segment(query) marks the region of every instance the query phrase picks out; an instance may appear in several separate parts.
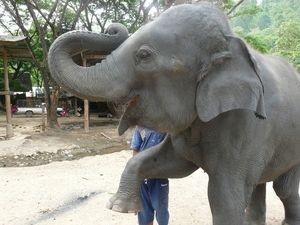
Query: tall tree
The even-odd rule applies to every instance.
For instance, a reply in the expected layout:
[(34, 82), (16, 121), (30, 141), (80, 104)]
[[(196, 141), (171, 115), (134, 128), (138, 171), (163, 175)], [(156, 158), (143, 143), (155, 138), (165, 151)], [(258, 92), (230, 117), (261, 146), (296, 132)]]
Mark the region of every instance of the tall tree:
[(256, 27), (257, 22), (257, 18), (254, 16), (263, 11), (263, 9), (258, 5), (257, 0), (248, 0), (243, 2), (238, 10), (229, 17), (233, 18), (231, 20), (233, 24), (233, 26), (237, 27), (238, 26), (243, 28), (244, 32), (250, 32), (253, 27)]
[[(58, 126), (56, 111), (57, 105), (55, 100), (53, 105), (52, 103), (50, 93), (50, 84), (46, 61), (50, 42), (47, 36), (51, 28), (53, 38), (62, 33), (62, 28), (65, 21), (64, 17), (70, 0), (62, 1), (24, 0), (17, 1), (13, 0), (0, 0), (8, 13), (8, 15), (15, 24), (21, 31), (22, 34), (30, 38), (30, 44), (33, 50), (38, 45), (40, 45), (42, 53), (42, 57), (36, 57), (34, 61), (35, 66), (39, 69), (42, 75), (45, 93), (45, 100), (48, 113), (47, 118), (48, 126), (53, 127)], [(77, 23), (79, 15), (84, 8), (83, 6), (78, 11), (73, 20), (71, 26)], [(87, 0), (83, 3), (77, 3), (80, 5), (88, 4), (91, 0)], [(53, 96), (58, 96), (54, 92)], [(30, 26), (30, 28), (26, 27)]]
[[(145, 12), (149, 12), (151, 8), (156, 4), (156, 0), (146, 6), (146, 0), (122, 0), (116, 1), (104, 0), (100, 1), (90, 0), (64, 0), (66, 1), (56, 0), (1, 0), (2, 8), (5, 9), (0, 25), (13, 35), (17, 35), (21, 34), (25, 36), (29, 37), (31, 47), (34, 51), (35, 59), (34, 64), (38, 69), (42, 76), (45, 93), (45, 100), (48, 112), (47, 119), (49, 128), (58, 126), (56, 111), (60, 87), (53, 81), (52, 81), (47, 68), (47, 55), (50, 44), (60, 35), (65, 32), (76, 29), (83, 29), (92, 31), (93, 28), (100, 28), (100, 32), (103, 31), (108, 22), (120, 22), (134, 30), (141, 24), (141, 21), (147, 21), (141, 15)], [(54, 87), (53, 88), (52, 96), (50, 96), (50, 86)]]
[(243, 36), (255, 36), (262, 40), (265, 44), (267, 48), (270, 53), (279, 55), (285, 58), (293, 63), (295, 67), (299, 70), (300, 66), (300, 62), (299, 57), (300, 53), (299, 38), (300, 34), (299, 33), (300, 5), (296, 4), (297, 0), (262, 0), (261, 5), (263, 12), (257, 16), (257, 24), (254, 23), (250, 30), (250, 31), (244, 33)]

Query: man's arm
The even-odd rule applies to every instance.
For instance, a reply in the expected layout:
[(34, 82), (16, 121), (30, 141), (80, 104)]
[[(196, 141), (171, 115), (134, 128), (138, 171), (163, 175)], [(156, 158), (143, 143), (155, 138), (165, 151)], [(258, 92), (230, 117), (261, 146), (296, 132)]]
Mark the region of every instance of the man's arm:
[(139, 151), (138, 150), (134, 150), (133, 148), (133, 156), (136, 155)]
[(140, 134), (139, 129), (140, 128), (136, 127), (134, 132), (131, 145), (131, 149), (133, 150), (133, 156), (137, 154), (139, 152), (140, 148), (141, 145), (143, 141)]

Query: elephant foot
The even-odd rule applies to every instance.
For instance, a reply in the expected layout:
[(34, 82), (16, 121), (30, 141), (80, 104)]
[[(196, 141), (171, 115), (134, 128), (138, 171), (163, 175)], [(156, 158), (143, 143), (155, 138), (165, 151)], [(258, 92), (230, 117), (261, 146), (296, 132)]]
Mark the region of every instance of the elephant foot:
[(113, 211), (123, 213), (136, 213), (142, 210), (142, 203), (139, 197), (134, 197), (123, 194), (117, 193), (112, 197), (110, 198), (108, 203), (106, 205), (107, 208), (112, 210)]

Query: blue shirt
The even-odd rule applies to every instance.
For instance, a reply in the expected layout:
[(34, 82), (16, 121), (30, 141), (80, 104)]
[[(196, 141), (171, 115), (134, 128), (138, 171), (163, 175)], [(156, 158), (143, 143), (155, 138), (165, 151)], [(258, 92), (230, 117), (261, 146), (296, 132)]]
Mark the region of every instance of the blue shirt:
[(144, 128), (137, 126), (135, 129), (131, 145), (131, 148), (138, 151), (142, 151), (146, 149), (156, 145), (163, 141), (164, 137), (165, 139), (166, 134), (158, 133), (154, 131)]

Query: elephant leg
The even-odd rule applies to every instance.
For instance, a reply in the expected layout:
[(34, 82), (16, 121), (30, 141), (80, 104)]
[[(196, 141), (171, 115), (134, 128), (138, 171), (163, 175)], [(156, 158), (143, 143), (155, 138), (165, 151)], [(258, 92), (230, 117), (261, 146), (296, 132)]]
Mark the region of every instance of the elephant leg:
[(282, 221), (282, 225), (300, 225), (300, 201), (299, 192), (300, 170), (300, 164), (297, 165), (290, 170), (284, 174), (282, 175), (273, 182), (273, 187), (277, 195), (283, 203), (285, 211), (285, 218), (283, 222)]
[(235, 171), (231, 169), (227, 170), (223, 167), (224, 168), (214, 173), (209, 175), (208, 196), (213, 219), (213, 225), (240, 225), (244, 223), (245, 213), (245, 209), (251, 197), (251, 193), (253, 192), (254, 182), (248, 180), (247, 185), (244, 179), (240, 179), (246, 175), (238, 172), (242, 170), (235, 170)]
[(140, 186), (143, 180), (147, 178), (180, 178), (189, 175), (199, 168), (199, 167), (189, 161), (188, 161), (174, 151), (170, 138), (166, 137), (167, 140), (163, 141), (162, 143), (137, 154), (129, 160), (122, 174), (120, 184), (117, 193), (112, 197), (110, 199), (106, 206), (113, 211), (127, 213), (135, 213), (141, 210), (142, 206), (140, 198)]
[(262, 184), (260, 184), (256, 186), (252, 194), (251, 200), (246, 209), (245, 220), (244, 225), (264, 225), (266, 220), (266, 183)]

